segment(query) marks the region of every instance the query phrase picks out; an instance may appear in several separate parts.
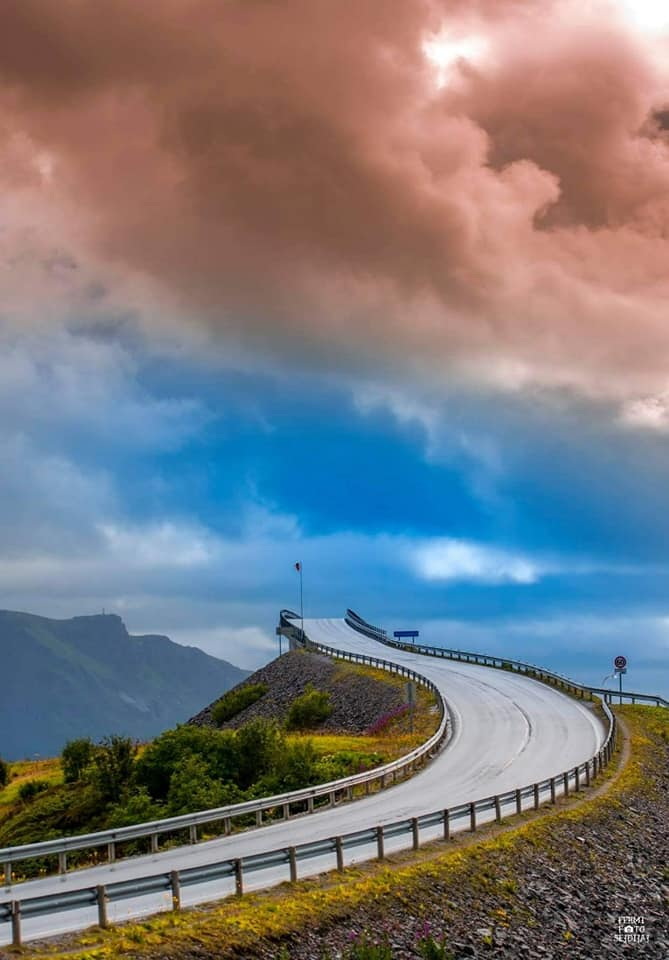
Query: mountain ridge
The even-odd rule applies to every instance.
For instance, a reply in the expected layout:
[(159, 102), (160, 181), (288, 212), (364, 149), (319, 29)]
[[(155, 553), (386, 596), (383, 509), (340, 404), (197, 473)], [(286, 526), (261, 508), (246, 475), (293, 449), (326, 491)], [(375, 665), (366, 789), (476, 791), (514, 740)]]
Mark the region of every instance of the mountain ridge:
[(3, 693), (0, 702), (0, 755), (9, 760), (36, 754), (47, 755), (59, 752), (66, 740), (87, 735), (95, 739), (116, 732), (141, 740), (151, 738), (163, 730), (188, 719), (194, 712), (245, 678), (249, 672), (207, 654), (197, 647), (178, 645), (165, 636), (154, 634), (130, 636), (120, 616), (111, 613), (88, 615), (58, 620), (21, 611), (0, 610), (0, 661), (2, 665)]

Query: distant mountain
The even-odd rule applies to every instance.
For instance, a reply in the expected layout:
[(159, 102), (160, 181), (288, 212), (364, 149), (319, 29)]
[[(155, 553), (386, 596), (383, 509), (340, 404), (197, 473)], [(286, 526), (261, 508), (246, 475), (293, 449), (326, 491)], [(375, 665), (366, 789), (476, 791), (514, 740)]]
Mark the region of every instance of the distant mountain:
[(113, 614), (77, 617), (67, 620), (53, 620), (31, 614), (0, 610), (0, 757), (17, 759), (38, 754), (45, 756), (57, 754), (67, 740), (88, 735), (94, 739), (116, 732), (144, 740), (190, 717), (202, 707), (245, 678), (249, 673), (194, 648), (181, 646), (162, 636), (129, 636), (121, 617)]

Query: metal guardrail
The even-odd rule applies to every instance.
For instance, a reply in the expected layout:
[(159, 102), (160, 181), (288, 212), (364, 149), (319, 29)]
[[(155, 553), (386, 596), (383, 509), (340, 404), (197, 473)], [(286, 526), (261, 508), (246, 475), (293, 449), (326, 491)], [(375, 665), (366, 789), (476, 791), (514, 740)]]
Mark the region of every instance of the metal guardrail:
[(609, 688), (597, 687), (581, 683), (536, 665), (508, 658), (417, 643), (402, 643), (390, 638), (386, 631), (367, 623), (351, 610), (347, 610), (346, 622), (354, 629), (388, 646), (408, 652), (415, 652), (440, 658), (472, 663), (520, 673), (556, 686), (571, 694), (592, 700), (593, 695), (600, 696), (607, 703), (612, 704), (616, 699), (620, 702), (645, 703), (669, 708), (669, 701), (661, 696), (628, 691), (616, 691)]
[[(315, 786), (223, 807), (135, 825), (19, 846), (0, 849), (0, 863), (3, 869), (5, 886), (11, 886), (14, 863), (44, 857), (58, 858), (58, 873), (65, 874), (68, 864), (68, 853), (84, 850), (106, 850), (107, 862), (112, 863), (117, 860), (121, 844), (148, 837), (152, 853), (158, 853), (160, 836), (188, 831), (190, 844), (198, 842), (198, 828), (211, 824), (223, 824), (223, 836), (231, 834), (233, 819), (255, 814), (255, 826), (263, 826), (263, 813), (281, 811), (281, 819), (291, 819), (295, 805), (303, 808), (298, 813), (309, 813), (353, 799), (354, 787), (364, 786), (367, 795), (374, 785), (381, 789), (393, 784), (403, 776), (412, 774), (416, 768), (431, 759), (444, 743), (449, 731), (448, 711), (438, 688), (429, 680), (410, 668), (380, 658), (342, 651), (306, 640), (310, 648), (338, 659), (368, 665), (411, 679), (436, 695), (440, 713), (440, 722), (437, 731), (421, 745), (398, 759), (364, 772)], [(326, 802), (316, 808), (316, 802), (324, 797)]]
[[(600, 774), (613, 756), (617, 732), (616, 719), (605, 701), (602, 706), (608, 722), (607, 736), (601, 748), (585, 762), (550, 778), (516, 789), (419, 816), (298, 845), (279, 848), (257, 854), (179, 870), (166, 871), (136, 879), (118, 881), (104, 885), (96, 885), (50, 895), (0, 902), (0, 923), (11, 923), (13, 945), (20, 946), (22, 941), (22, 919), (47, 915), (88, 906), (97, 908), (98, 923), (103, 928), (109, 926), (108, 903), (152, 893), (168, 893), (174, 910), (181, 907), (181, 891), (183, 887), (216, 880), (233, 880), (235, 893), (241, 896), (244, 888), (244, 878), (252, 872), (284, 865), (287, 871), (286, 879), (295, 882), (298, 878), (298, 864), (311, 858), (330, 854), (333, 858), (333, 868), (344, 870), (347, 851), (371, 844), (376, 845), (376, 858), (382, 860), (385, 855), (385, 840), (410, 835), (413, 849), (420, 849), (422, 829), (438, 827), (445, 840), (449, 840), (454, 822), (464, 819), (471, 831), (477, 831), (481, 814), (492, 814), (495, 821), (500, 822), (506, 813), (519, 814), (528, 809), (538, 810), (542, 802), (556, 803), (559, 795), (568, 796), (571, 791), (578, 792)], [(366, 628), (375, 629), (361, 621)], [(366, 658), (378, 663), (377, 658)]]

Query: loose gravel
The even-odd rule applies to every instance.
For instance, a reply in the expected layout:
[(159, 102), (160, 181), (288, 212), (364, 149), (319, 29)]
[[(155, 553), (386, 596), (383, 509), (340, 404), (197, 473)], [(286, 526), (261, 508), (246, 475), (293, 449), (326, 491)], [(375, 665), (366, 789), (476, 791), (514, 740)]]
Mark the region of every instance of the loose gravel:
[[(319, 731), (355, 734), (363, 733), (384, 716), (396, 711), (405, 701), (403, 689), (397, 682), (387, 682), (369, 675), (355, 666), (334, 662), (330, 657), (305, 651), (292, 651), (274, 660), (247, 678), (241, 686), (263, 683), (269, 687), (268, 692), (259, 700), (222, 725), (222, 729), (235, 729), (252, 720), (259, 718), (273, 719), (282, 724), (293, 700), (303, 692), (309, 684), (330, 694), (330, 702), (333, 708), (331, 716), (319, 726)], [(213, 702), (191, 719), (189, 723), (202, 726), (214, 726), (211, 714)]]

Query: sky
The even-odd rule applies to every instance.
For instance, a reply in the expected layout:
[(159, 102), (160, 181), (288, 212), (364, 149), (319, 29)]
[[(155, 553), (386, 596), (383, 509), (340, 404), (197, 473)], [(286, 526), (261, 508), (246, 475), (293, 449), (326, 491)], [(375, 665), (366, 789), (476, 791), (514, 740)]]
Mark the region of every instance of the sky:
[(388, 629), (418, 628), (427, 642), (521, 657), (597, 685), (611, 672), (615, 654), (628, 656), (627, 687), (669, 695), (669, 13), (665, 4), (636, 0), (397, 0), (338, 0), (225, 0), (119, 0), (103, 8), (82, 0), (5, 0), (0, 38), (0, 514), (0, 606), (58, 617), (102, 611), (120, 613), (131, 633), (159, 632), (251, 669), (275, 655), (278, 610), (299, 604), (295, 561), (303, 563), (305, 616), (339, 616), (349, 606)]

